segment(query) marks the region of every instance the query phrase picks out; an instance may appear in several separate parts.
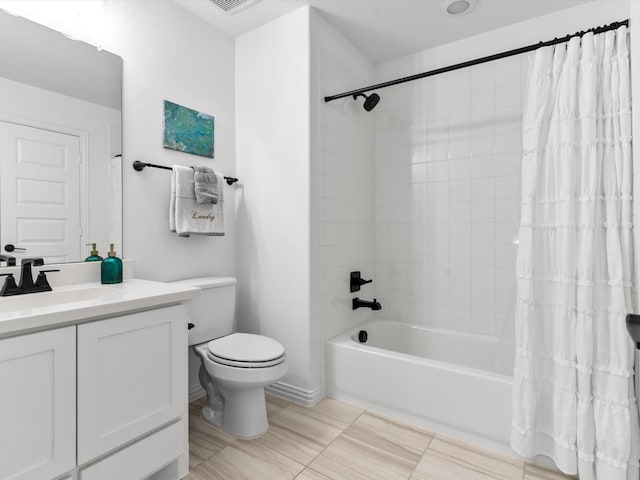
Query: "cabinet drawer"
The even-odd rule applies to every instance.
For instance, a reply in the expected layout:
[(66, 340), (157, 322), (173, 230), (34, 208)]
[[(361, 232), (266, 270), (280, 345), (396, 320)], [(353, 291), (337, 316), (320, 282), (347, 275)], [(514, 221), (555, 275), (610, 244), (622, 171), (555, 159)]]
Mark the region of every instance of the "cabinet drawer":
[(78, 466), (113, 450), (182, 415), (186, 408), (187, 344), (187, 315), (185, 306), (179, 305), (89, 323), (78, 326)]
[(183, 453), (185, 442), (183, 420), (169, 426), (135, 443), (80, 471), (79, 480), (139, 480), (147, 477), (176, 459)]

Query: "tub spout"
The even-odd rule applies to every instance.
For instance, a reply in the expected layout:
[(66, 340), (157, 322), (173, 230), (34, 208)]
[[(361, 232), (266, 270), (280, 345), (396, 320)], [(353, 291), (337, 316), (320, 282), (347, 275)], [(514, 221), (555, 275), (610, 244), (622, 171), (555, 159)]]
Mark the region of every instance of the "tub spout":
[(363, 307), (370, 308), (373, 310), (381, 310), (381, 305), (374, 297), (373, 301), (360, 300), (359, 298), (353, 298), (352, 301), (352, 309), (355, 310), (355, 309)]

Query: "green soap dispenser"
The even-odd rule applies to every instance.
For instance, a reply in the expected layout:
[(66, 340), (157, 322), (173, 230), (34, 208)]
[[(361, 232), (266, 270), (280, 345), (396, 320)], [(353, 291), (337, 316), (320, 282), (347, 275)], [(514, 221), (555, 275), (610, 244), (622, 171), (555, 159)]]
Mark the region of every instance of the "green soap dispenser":
[(96, 247), (96, 243), (85, 244), (87, 245), (91, 245), (92, 249), (89, 256), (85, 259), (85, 262), (102, 261), (103, 257), (100, 256)]
[(108, 253), (108, 257), (102, 260), (101, 269), (101, 284), (113, 284), (122, 283), (123, 279), (123, 267), (122, 260), (117, 257), (114, 249), (114, 245), (112, 242)]

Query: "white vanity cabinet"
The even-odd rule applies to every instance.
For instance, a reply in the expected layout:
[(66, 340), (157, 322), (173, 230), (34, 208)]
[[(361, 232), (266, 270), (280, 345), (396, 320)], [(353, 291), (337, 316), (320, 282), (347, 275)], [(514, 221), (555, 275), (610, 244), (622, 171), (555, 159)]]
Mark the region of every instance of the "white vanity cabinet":
[(74, 468), (76, 464), (76, 327), (72, 326), (0, 340), (0, 480), (51, 480)]
[(80, 284), (32, 296), (0, 298), (0, 480), (144, 480), (156, 474), (184, 475), (188, 469), (187, 412), (187, 391), (188, 315), (184, 303), (199, 292), (195, 288), (134, 279), (115, 286)]
[(187, 312), (183, 304), (84, 324), (78, 326), (78, 375), (77, 379), (78, 411), (78, 464), (82, 465), (180, 417), (186, 409), (187, 375)]

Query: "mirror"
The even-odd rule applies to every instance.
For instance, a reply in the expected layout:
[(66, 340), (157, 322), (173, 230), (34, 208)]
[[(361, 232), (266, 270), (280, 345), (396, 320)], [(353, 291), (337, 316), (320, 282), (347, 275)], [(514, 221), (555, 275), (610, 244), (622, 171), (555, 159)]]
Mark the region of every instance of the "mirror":
[(115, 243), (118, 256), (122, 256), (122, 200), (121, 123), (122, 58), (79, 41), (72, 40), (60, 33), (25, 19), (0, 11), (0, 254), (16, 257), (18, 265), (21, 257), (42, 257), (46, 263), (80, 262), (90, 255), (89, 243), (97, 243), (101, 255), (106, 256), (109, 243)]

